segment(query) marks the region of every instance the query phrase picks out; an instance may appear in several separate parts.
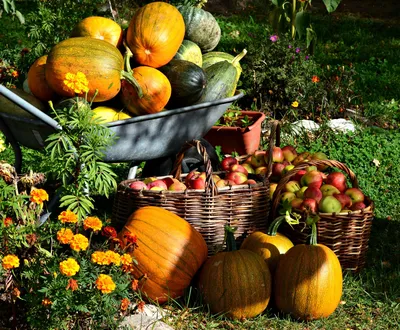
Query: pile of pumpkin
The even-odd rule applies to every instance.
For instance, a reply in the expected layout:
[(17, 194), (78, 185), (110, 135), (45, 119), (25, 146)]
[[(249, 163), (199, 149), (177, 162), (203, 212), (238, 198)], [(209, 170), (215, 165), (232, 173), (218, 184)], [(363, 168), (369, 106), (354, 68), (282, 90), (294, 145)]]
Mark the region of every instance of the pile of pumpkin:
[(120, 120), (134, 116), (155, 113), (167, 109), (178, 108), (229, 97), (234, 95), (241, 71), (239, 60), (245, 55), (246, 51), (236, 56), (221, 52), (212, 52), (219, 42), (221, 34), (221, 30), (213, 15), (199, 7), (185, 5), (176, 7), (165, 2), (152, 2), (138, 9), (125, 32), (115, 21), (107, 18), (94, 16), (85, 18), (75, 26), (69, 38), (58, 43), (51, 49), (50, 53), (37, 59), (30, 68), (28, 73), (27, 84), (31, 93), (40, 100), (46, 102), (76, 96), (85, 97), (86, 93), (65, 84), (71, 73), (76, 81), (79, 73), (83, 73), (88, 83), (87, 99), (96, 103), (98, 109), (93, 109), (107, 121)]
[(311, 224), (313, 233), (310, 245), (301, 244), (293, 246), (292, 241), (276, 231), (281, 223), (287, 220), (287, 216), (280, 216), (271, 223), (268, 233), (255, 232), (246, 238), (239, 250), (235, 249), (234, 228), (226, 227), (226, 250), (207, 258), (208, 252), (206, 242), (200, 233), (186, 221), (170, 211), (154, 206), (145, 206), (135, 211), (129, 218), (126, 224), (119, 234), (119, 238), (123, 241), (132, 234), (137, 235), (137, 246), (132, 254), (137, 262), (133, 268), (132, 274), (139, 283), (139, 288), (143, 296), (150, 301), (156, 301), (161, 304), (183, 295), (186, 288), (191, 284), (197, 286), (205, 304), (209, 306), (211, 313), (222, 314), (233, 319), (244, 319), (254, 317), (262, 313), (269, 305), (273, 305), (279, 310), (301, 320), (310, 320), (328, 317), (338, 306), (342, 293), (342, 270), (338, 259), (332, 250), (316, 242), (316, 223)]

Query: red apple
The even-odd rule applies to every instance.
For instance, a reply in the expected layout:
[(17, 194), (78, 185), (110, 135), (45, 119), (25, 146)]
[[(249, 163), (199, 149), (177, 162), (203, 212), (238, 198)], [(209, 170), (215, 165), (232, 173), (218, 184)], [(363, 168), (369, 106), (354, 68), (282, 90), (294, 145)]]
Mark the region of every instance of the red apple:
[(321, 200), (318, 205), (319, 211), (325, 213), (337, 213), (341, 211), (342, 209), (341, 203), (335, 197), (331, 196), (324, 196)]
[[(272, 161), (278, 163), (282, 163), (284, 160), (284, 156), (281, 148), (276, 146), (274, 146), (272, 150)], [(267, 161), (266, 162), (267, 164)]]
[(319, 203), (323, 196), (323, 195), (320, 189), (312, 186), (309, 186), (304, 192), (303, 198), (305, 199), (310, 198), (314, 199), (318, 203)]
[(168, 187), (169, 192), (170, 191), (183, 191), (187, 189), (186, 185), (183, 182), (177, 181), (173, 183)]
[(326, 177), (325, 182), (326, 184), (330, 184), (334, 186), (342, 193), (347, 189), (346, 178), (345, 174), (344, 174), (341, 172), (332, 172)]
[(291, 202), (291, 207), (296, 209), (300, 209), (301, 206), (303, 202), (303, 199), (299, 198), (295, 197), (297, 198), (294, 198)]
[(191, 177), (189, 181), (189, 188), (194, 189), (205, 189), (205, 184), (206, 186), (205, 179), (200, 175), (195, 175)]
[(243, 183), (246, 184), (251, 185), (255, 185), (258, 183), (253, 179), (248, 179), (248, 180)]
[(171, 177), (167, 177), (165, 178), (160, 179), (165, 182), (164, 183), (167, 185), (168, 189), (169, 187), (169, 186), (176, 182), (180, 182), (179, 180)]
[(311, 172), (306, 172), (301, 178), (300, 182), (301, 186), (306, 186), (310, 187), (311, 186), (319, 188), (321, 187), (323, 181), (322, 177), (321, 172), (317, 171), (309, 171)]
[(142, 181), (135, 181), (131, 183), (130, 183), (129, 187), (132, 189), (139, 190), (146, 190), (148, 189), (146, 184)]
[(262, 150), (258, 150), (254, 152), (251, 157), (251, 165), (255, 168), (263, 166), (264, 166), (268, 163), (265, 160), (265, 156), (266, 152)]
[(295, 193), (299, 190), (300, 190), (300, 186), (298, 182), (296, 181), (288, 181), (284, 186), (284, 190), (287, 191)]
[(246, 169), (249, 174), (251, 174), (249, 173), (253, 174), (255, 173), (255, 169), (253, 168), (251, 164), (247, 163), (243, 163), (242, 166)]
[(263, 176), (267, 175), (267, 172), (268, 170), (266, 166), (259, 166), (261, 167), (257, 167), (254, 172), (255, 172), (256, 175), (260, 175)]
[(196, 175), (200, 175), (200, 173), (201, 172), (197, 171), (194, 170), (190, 172), (186, 175), (185, 180), (185, 182), (186, 186), (190, 186), (189, 184), (190, 180), (192, 177), (192, 176)]
[(221, 167), (224, 171), (228, 171), (231, 165), (237, 164), (239, 163), (237, 159), (234, 157), (225, 157), (221, 162)]
[(308, 152), (304, 152), (300, 154), (292, 161), (292, 164), (296, 166), (297, 165), (303, 162), (308, 161), (309, 161), (310, 157), (310, 153)]
[(338, 199), (342, 206), (342, 209), (347, 209), (351, 207), (352, 206), (352, 202), (351, 198), (347, 195), (343, 193), (338, 193), (340, 194), (333, 194), (333, 196), (337, 199)]
[(282, 163), (273, 163), (272, 166), (272, 176), (274, 179), (278, 179), (279, 180), (282, 176), (282, 172), (285, 167), (286, 166)]
[(353, 204), (350, 209), (353, 211), (362, 210), (366, 208), (366, 204), (363, 202), (357, 202)]
[(297, 157), (297, 153), (296, 149), (292, 146), (291, 145), (287, 145), (282, 148), (282, 152), (285, 160), (291, 162)]
[(318, 204), (316, 200), (311, 198), (305, 198), (300, 206), (300, 209), (304, 211), (313, 212), (311, 213), (316, 213), (318, 208)]
[(239, 172), (243, 173), (247, 176), (248, 174), (248, 172), (242, 165), (238, 164), (233, 164), (235, 165), (231, 165), (229, 169), (230, 172)]
[(304, 170), (300, 170), (295, 174), (293, 175), (292, 180), (298, 181), (299, 182), (301, 181), (301, 177), (308, 171)]
[(241, 172), (228, 172), (225, 177), (226, 180), (231, 180), (237, 184), (243, 184), (248, 178), (246, 177), (248, 176)]
[(157, 180), (150, 182), (147, 184), (147, 188), (150, 190), (167, 190), (168, 188), (164, 181), (161, 179), (157, 179)]
[(323, 196), (331, 196), (335, 194), (340, 194), (340, 191), (334, 186), (330, 184), (323, 184), (320, 189), (322, 193)]
[(354, 188), (348, 188), (344, 193), (350, 197), (352, 201), (353, 205), (354, 204), (358, 202), (364, 202), (365, 197), (363, 193), (360, 189), (356, 188), (352, 187)]

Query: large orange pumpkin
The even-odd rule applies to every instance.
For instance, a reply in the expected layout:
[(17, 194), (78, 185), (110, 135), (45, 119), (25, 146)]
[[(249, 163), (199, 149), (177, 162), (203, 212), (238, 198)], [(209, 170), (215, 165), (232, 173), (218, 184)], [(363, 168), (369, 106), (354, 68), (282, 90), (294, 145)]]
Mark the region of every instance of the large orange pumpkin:
[(311, 245), (302, 244), (296, 245), (289, 250), (280, 260), (277, 267), (274, 278), (274, 293), (275, 303), (278, 309), (293, 316), (298, 319), (303, 320), (312, 320), (327, 317), (332, 314), (339, 304), (342, 293), (342, 270), (338, 259), (334, 252), (326, 246), (316, 242), (316, 226), (314, 222), (312, 233), (312, 241)]
[(71, 33), (71, 37), (89, 37), (107, 41), (108, 42), (117, 47), (121, 44), (122, 40), (123, 33), (121, 27), (117, 23), (112, 20), (108, 18), (96, 16), (91, 16), (86, 18), (85, 18), (76, 25)]
[(207, 257), (207, 246), (203, 237), (185, 220), (171, 212), (155, 206), (146, 206), (137, 210), (131, 216), (118, 236), (126, 245), (126, 235), (137, 235), (137, 246), (131, 255), (138, 261), (133, 267), (133, 274), (136, 279), (141, 279), (139, 283), (141, 292), (149, 299), (162, 303), (167, 301), (168, 297), (175, 298), (181, 296), (189, 285), (193, 277)]
[(32, 94), (42, 101), (46, 102), (50, 100), (54, 100), (58, 98), (57, 94), (52, 90), (46, 80), (45, 75), (45, 69), (48, 55), (45, 55), (40, 57), (33, 63), (28, 72), (28, 86)]
[[(66, 86), (64, 82), (68, 73), (76, 74), (80, 72), (84, 73), (88, 81), (89, 90), (88, 95), (89, 102), (98, 90), (94, 102), (100, 102), (110, 100), (119, 92), (121, 86), (120, 82), (124, 64), (122, 55), (118, 49), (106, 41), (88, 37), (78, 37), (67, 39), (55, 45), (51, 50), (47, 59), (45, 74), (46, 80), (50, 87), (60, 95), (68, 97), (75, 97), (75, 92)], [(86, 93), (79, 93), (78, 96), (84, 96)]]
[(135, 14), (131, 20), (127, 30), (126, 39), (127, 44), (132, 52), (134, 60), (141, 65), (150, 66), (156, 68), (160, 67), (168, 63), (176, 54), (184, 38), (185, 32), (185, 24), (182, 16), (176, 7), (164, 2), (152, 2), (140, 8)]

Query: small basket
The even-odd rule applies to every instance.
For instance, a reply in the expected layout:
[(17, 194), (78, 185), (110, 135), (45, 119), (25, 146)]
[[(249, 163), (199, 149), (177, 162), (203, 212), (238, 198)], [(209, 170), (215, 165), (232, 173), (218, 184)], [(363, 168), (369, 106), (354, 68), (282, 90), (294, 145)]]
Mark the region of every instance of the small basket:
[[(270, 207), (269, 188), (269, 183), (268, 179), (272, 164), (272, 152), (269, 153), (270, 157), (267, 176), (256, 178), (262, 181), (252, 185), (247, 184), (231, 186), (217, 189), (211, 175), (216, 174), (223, 176), (226, 172), (213, 172), (210, 160), (204, 147), (200, 141), (194, 140), (185, 145), (178, 155), (172, 173), (173, 177), (181, 180), (186, 176), (181, 174), (181, 164), (186, 150), (194, 146), (203, 158), (206, 170), (206, 186), (205, 190), (188, 189), (184, 191), (165, 191), (135, 190), (129, 188), (129, 184), (136, 179), (121, 181), (118, 187), (113, 206), (112, 222), (117, 228), (121, 228), (126, 222), (129, 216), (138, 208), (150, 205), (164, 208), (182, 217), (196, 228), (203, 236), (208, 246), (210, 255), (223, 249), (224, 237), (224, 228), (226, 224), (237, 227), (235, 234), (236, 241), (240, 245), (244, 238), (254, 231), (266, 231)], [(271, 130), (274, 135), (277, 125), (273, 125)], [(274, 146), (271, 138), (270, 149)]]
[[(364, 268), (373, 217), (374, 205), (372, 201), (367, 197), (365, 197), (366, 208), (362, 210), (337, 213), (317, 213), (321, 217), (317, 223), (318, 242), (327, 246), (335, 252), (341, 264), (343, 270), (349, 271), (357, 273)], [(353, 187), (358, 188), (358, 182), (354, 173), (343, 163), (333, 160), (317, 160), (299, 164), (281, 179), (274, 193), (272, 206), (270, 215), (270, 219), (274, 219), (277, 214), (279, 203), (279, 196), (284, 186), (299, 170), (303, 170), (310, 166), (326, 165), (330, 167), (334, 167), (343, 171), (348, 175)], [(307, 242), (311, 232), (310, 228), (306, 227), (304, 220), (301, 220), (299, 225), (290, 226), (286, 224), (281, 226), (281, 232), (285, 234), (295, 244), (303, 244)]]

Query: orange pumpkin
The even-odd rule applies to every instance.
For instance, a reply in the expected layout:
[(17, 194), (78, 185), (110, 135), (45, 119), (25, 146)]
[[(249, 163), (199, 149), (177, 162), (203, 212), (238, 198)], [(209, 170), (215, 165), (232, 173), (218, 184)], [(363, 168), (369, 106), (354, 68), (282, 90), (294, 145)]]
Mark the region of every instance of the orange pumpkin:
[(95, 16), (84, 18), (84, 19), (77, 24), (74, 28), (71, 34), (71, 37), (89, 37), (107, 41), (108, 42), (117, 47), (121, 44), (122, 40), (123, 33), (121, 27), (117, 23), (112, 20), (108, 18)]
[(168, 63), (176, 54), (184, 38), (185, 32), (185, 24), (182, 16), (176, 7), (164, 2), (152, 2), (140, 8), (135, 14), (131, 20), (127, 30), (126, 39), (127, 44), (133, 54), (134, 60), (141, 65), (150, 66), (156, 68), (160, 67)]
[(54, 100), (58, 98), (57, 94), (52, 90), (46, 80), (45, 75), (45, 69), (48, 55), (45, 55), (40, 57), (33, 63), (28, 72), (28, 86), (32, 94), (42, 101), (46, 102), (50, 100)]
[(118, 236), (126, 246), (128, 235), (137, 235), (137, 246), (131, 255), (138, 261), (133, 266), (133, 276), (139, 280), (139, 289), (148, 299), (163, 303), (167, 301), (168, 297), (175, 298), (183, 295), (185, 288), (189, 286), (192, 279), (207, 257), (207, 245), (202, 235), (198, 232), (185, 220), (171, 212), (159, 207), (151, 206), (145, 206), (135, 211), (128, 220)]

